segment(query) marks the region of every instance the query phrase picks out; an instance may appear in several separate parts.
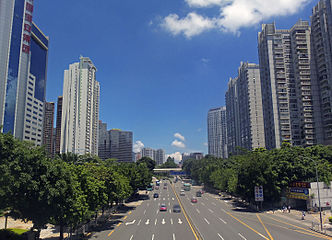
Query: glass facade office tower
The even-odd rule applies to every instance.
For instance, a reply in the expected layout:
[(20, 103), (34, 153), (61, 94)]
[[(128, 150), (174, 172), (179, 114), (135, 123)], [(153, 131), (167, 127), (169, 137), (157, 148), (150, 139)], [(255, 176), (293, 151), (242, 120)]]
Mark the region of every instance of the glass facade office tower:
[(228, 157), (227, 150), (227, 139), (226, 116), (226, 106), (218, 108), (210, 109), (208, 113), (207, 121), (208, 129), (208, 154), (212, 155), (218, 158), (226, 158)]
[(265, 141), (267, 149), (280, 148), (283, 142), (288, 142), (294, 146), (310, 146), (321, 143), (322, 135), (319, 116), (320, 108), (318, 96), (316, 89), (317, 84), (311, 77), (311, 65), (310, 32), (309, 22), (304, 21), (298, 21), (290, 30), (277, 30), (274, 24), (263, 24), (262, 29), (258, 36), (258, 43), (262, 92), (264, 124), (265, 132)]
[(321, 116), (323, 132), (323, 143), (327, 145), (332, 145), (332, 72), (332, 4), (330, 0), (322, 0), (313, 8), (311, 20), (311, 37), (313, 57), (313, 65), (312, 78), (317, 81), (319, 91), (321, 107)]
[(37, 27), (32, 21), (33, 7), (33, 0), (9, 0), (7, 1), (0, 1), (0, 95), (0, 125), (4, 125), (2, 131), (6, 133), (10, 132), (16, 137), (20, 139), (30, 140), (41, 146), (42, 136), (43, 106), (45, 99), (48, 42), (48, 39)]
[(262, 95), (261, 86), (259, 65), (252, 63), (241, 63), (238, 72), (238, 77), (229, 81), (226, 96), (227, 134), (227, 143), (228, 153), (237, 154), (237, 147), (239, 147), (251, 150), (265, 146), (262, 99)]
[(89, 153), (94, 155), (98, 155), (99, 105), (100, 86), (96, 79), (96, 68), (91, 60), (86, 57), (80, 57), (80, 62), (70, 64), (69, 69), (64, 71), (64, 76), (62, 109), (61, 132), (61, 153), (72, 152), (78, 154), (84, 154)]

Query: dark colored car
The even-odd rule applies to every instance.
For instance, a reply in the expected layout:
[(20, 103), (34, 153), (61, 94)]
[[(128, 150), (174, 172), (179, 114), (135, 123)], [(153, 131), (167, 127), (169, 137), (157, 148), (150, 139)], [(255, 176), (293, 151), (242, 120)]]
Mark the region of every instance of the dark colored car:
[(202, 195), (201, 191), (197, 191), (196, 193), (196, 197), (201, 197)]
[(191, 200), (192, 203), (197, 203), (197, 199), (193, 197)]
[(164, 186), (163, 189), (167, 189), (167, 186)]
[(176, 204), (177, 205), (173, 205), (173, 212), (181, 212), (181, 207), (180, 206)]
[(154, 193), (153, 197), (156, 198), (160, 197), (159, 196), (159, 194), (158, 193)]
[(167, 208), (165, 204), (161, 204), (160, 207), (160, 211), (167, 211)]

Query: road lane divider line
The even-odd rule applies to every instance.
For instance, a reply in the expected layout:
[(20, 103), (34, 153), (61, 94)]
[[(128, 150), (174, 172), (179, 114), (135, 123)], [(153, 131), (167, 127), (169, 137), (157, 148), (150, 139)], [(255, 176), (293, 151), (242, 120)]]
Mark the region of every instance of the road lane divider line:
[(199, 215), (200, 213), (200, 212), (196, 207), (196, 211), (198, 212)]
[(122, 219), (125, 220), (126, 220), (128, 216), (126, 216)]
[(218, 219), (223, 222), (225, 224), (226, 224), (228, 223), (221, 218)]
[(218, 233), (218, 236), (223, 240), (225, 239)]
[(173, 185), (171, 185), (171, 187), (175, 195), (175, 196), (177, 199), (181, 208), (183, 214), (186, 219), (193, 234), (195, 238), (195, 240), (199, 240), (203, 238), (200, 237), (198, 239), (199, 234), (195, 232), (198, 230), (194, 230), (194, 228), (190, 222), (186, 213), (178, 196), (175, 190)]
[(173, 232), (173, 240), (176, 240), (175, 235)]
[(133, 239), (133, 234), (130, 239), (131, 240)]
[(204, 220), (205, 220), (207, 224), (211, 224), (210, 223), (205, 217)]
[(247, 240), (241, 233), (238, 233), (238, 234), (242, 239)]
[(172, 225), (173, 223), (173, 219), (171, 217), (170, 221)]
[(257, 213), (256, 214), (256, 215), (260, 222), (264, 228), (267, 234), (269, 235), (270, 239), (270, 240), (274, 240), (270, 233), (261, 219)]
[(155, 226), (157, 223), (157, 219), (155, 219)]
[(151, 239), (154, 240), (154, 234), (153, 234)]
[(209, 209), (208, 209), (212, 214), (213, 212), (213, 210)]
[(141, 221), (141, 219), (140, 219), (137, 225), (138, 227), (140, 225)]
[(239, 219), (234, 216), (230, 213), (225, 211), (226, 215), (227, 214), (236, 220), (240, 223), (256, 233), (257, 234), (263, 238), (267, 240), (271, 240), (265, 236), (248, 225)]
[(108, 235), (108, 237), (112, 235), (111, 234), (115, 231), (113, 229)]
[[(269, 216), (266, 216), (273, 220), (277, 222), (278, 222), (294, 227), (305, 231), (309, 233), (318, 235), (323, 237), (325, 235), (321, 235), (317, 232), (303, 228), (290, 223), (285, 222), (274, 218)], [(326, 238), (328, 239), (332, 239), (331, 236), (330, 238)]]
[(123, 223), (121, 222), (117, 224), (117, 228), (118, 227)]

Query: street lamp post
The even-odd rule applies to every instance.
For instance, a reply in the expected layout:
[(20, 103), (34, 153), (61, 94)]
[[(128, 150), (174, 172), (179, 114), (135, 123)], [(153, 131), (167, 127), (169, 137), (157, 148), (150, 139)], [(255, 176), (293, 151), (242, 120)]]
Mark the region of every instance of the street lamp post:
[(320, 221), (321, 231), (323, 231), (322, 218), (321, 208), (320, 195), (319, 187), (318, 176), (317, 164), (316, 161), (312, 160), (315, 162), (316, 176), (317, 187), (318, 195), (319, 207), (320, 217)]

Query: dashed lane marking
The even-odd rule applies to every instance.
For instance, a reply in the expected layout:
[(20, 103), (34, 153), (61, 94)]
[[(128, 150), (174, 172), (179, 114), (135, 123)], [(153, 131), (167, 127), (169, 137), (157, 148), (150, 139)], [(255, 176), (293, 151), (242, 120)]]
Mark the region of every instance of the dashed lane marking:
[(218, 236), (223, 240), (225, 239), (218, 233)]
[(237, 234), (244, 240), (248, 240), (240, 233)]

